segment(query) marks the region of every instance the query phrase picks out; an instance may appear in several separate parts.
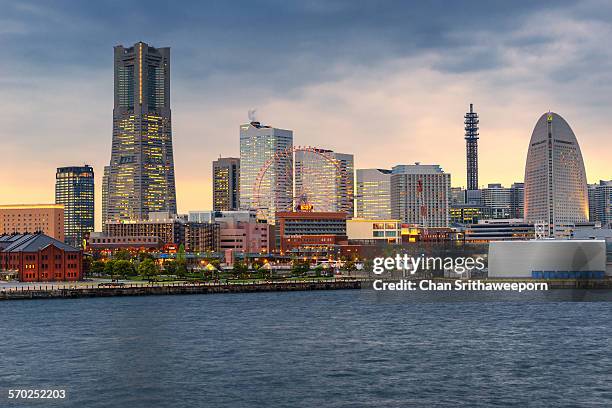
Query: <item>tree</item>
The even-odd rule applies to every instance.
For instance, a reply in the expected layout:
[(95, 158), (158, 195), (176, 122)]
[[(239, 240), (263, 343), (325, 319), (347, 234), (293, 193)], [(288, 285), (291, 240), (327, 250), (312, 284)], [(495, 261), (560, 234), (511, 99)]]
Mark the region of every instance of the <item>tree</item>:
[(131, 276), (134, 275), (134, 267), (130, 261), (126, 260), (118, 260), (114, 262), (113, 271), (114, 275), (118, 275), (123, 277), (127, 276)]
[(187, 269), (186, 262), (183, 260), (178, 260), (174, 263), (176, 263), (176, 267), (175, 274), (180, 277), (185, 277), (183, 276), (187, 275)]
[(165, 274), (169, 275), (173, 275), (176, 274), (176, 261), (172, 260), (168, 260), (164, 262), (164, 266)]
[(187, 273), (187, 262), (186, 257), (185, 248), (183, 244), (181, 244), (178, 249), (176, 256), (175, 266), (176, 264), (175, 274), (178, 276), (184, 277)]
[(98, 260), (97, 260), (92, 263), (91, 270), (92, 274), (96, 275), (100, 275), (105, 272), (105, 262)]
[(321, 265), (317, 265), (314, 269), (317, 277), (321, 277), (323, 270), (323, 266)]
[(119, 250), (115, 253), (114, 258), (116, 260), (123, 260), (130, 261), (132, 258), (130, 252), (124, 249), (120, 249), (122, 250)]
[(177, 263), (178, 262), (182, 262), (180, 261), (186, 262), (186, 257), (185, 248), (183, 244), (181, 244), (178, 249), (176, 256)]
[(310, 265), (308, 261), (303, 261), (296, 259), (292, 261), (292, 266), (291, 270), (294, 275), (300, 276), (306, 273), (310, 270)]
[(112, 260), (107, 260), (104, 266), (104, 273), (108, 275), (112, 278), (114, 274), (114, 265), (116, 261)]
[(153, 260), (154, 262), (154, 258), (153, 255), (148, 252), (139, 252), (138, 255), (138, 260), (141, 262), (147, 259)]
[(247, 266), (244, 262), (236, 260), (233, 265), (233, 273), (238, 276), (243, 277), (245, 276), (248, 271), (248, 267)]
[(143, 277), (150, 278), (151, 276), (155, 276), (159, 274), (159, 268), (157, 264), (151, 259), (146, 259), (139, 263), (138, 268), (138, 274)]

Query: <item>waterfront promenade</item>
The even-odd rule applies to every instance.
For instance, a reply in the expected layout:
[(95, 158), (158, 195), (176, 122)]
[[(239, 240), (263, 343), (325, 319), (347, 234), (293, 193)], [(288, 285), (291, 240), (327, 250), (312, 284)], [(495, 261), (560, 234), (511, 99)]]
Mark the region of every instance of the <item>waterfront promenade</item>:
[(305, 279), (296, 281), (264, 281), (209, 283), (168, 282), (146, 283), (123, 283), (111, 286), (103, 283), (75, 282), (71, 283), (63, 282), (58, 284), (44, 283), (5, 287), (0, 287), (0, 300), (43, 299), (66, 298), (159, 295), (175, 295), (198, 294), (263, 292), (286, 291), (328, 290), (351, 289), (361, 289), (361, 280), (312, 279)]

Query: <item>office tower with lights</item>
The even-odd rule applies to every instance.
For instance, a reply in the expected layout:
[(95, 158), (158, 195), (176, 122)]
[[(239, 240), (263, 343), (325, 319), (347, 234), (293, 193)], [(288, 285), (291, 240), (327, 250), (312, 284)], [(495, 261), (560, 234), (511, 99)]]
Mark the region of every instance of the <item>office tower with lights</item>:
[(464, 118), (465, 130), (466, 150), (467, 190), (478, 190), (478, 158), (479, 118), (477, 113), (473, 111), (473, 104), (470, 104), (469, 112), (465, 114)]
[(568, 124), (560, 115), (552, 112), (542, 114), (536, 124), (530, 140), (525, 168), (524, 189), (524, 208), (526, 221), (546, 225), (546, 235), (557, 237), (567, 237), (571, 228), (577, 223), (587, 222), (589, 218), (589, 208), (585, 167), (577, 138)]
[(391, 170), (385, 169), (356, 169), (356, 175), (355, 214), (356, 218), (363, 219), (386, 220), (391, 219)]
[(293, 205), (293, 156), (291, 150), (293, 146), (293, 131), (263, 125), (255, 120), (251, 122), (240, 126), (240, 208), (244, 210), (253, 209), (257, 210), (260, 217), (265, 219), (271, 224), (275, 224), (275, 214), (279, 211), (289, 211)]
[(295, 186), (295, 207), (306, 204), (310, 210), (318, 212), (346, 212), (348, 220), (353, 217), (354, 207), (354, 162), (353, 155), (338, 153), (328, 150), (313, 148), (296, 150), (294, 158), (295, 162), (294, 182)]
[(104, 186), (103, 223), (110, 221), (147, 220), (149, 212), (167, 211), (173, 214), (177, 212), (171, 126), (170, 93), (170, 48), (155, 48), (142, 42), (127, 48), (120, 45), (114, 48), (114, 99), (112, 148), (110, 164), (104, 169)]
[(450, 219), (449, 204), (451, 181), (451, 175), (444, 172), (439, 165), (423, 165), (417, 163), (413, 165), (400, 165), (392, 167), (391, 184), (391, 211), (392, 219), (398, 219), (405, 223), (416, 225), (424, 228), (435, 227), (448, 227)]
[(64, 206), (64, 237), (65, 243), (75, 247), (80, 247), (87, 235), (94, 230), (94, 171), (91, 166), (85, 165), (84, 166), (66, 167), (58, 168), (56, 172), (55, 195), (55, 202)]
[(240, 158), (220, 158), (217, 160), (213, 161), (212, 168), (213, 196), (213, 211), (231, 211), (238, 210), (240, 205), (239, 183), (240, 165)]

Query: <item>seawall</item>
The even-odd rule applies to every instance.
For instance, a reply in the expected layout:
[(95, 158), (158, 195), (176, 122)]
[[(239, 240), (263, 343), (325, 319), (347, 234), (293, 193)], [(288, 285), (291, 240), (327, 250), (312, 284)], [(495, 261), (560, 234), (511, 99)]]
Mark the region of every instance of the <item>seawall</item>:
[(67, 288), (41, 284), (32, 288), (13, 288), (0, 291), (0, 300), (50, 299), (61, 298), (103, 297), (120, 296), (182, 295), (197, 294), (232, 293), (272, 292), (281, 291), (337, 290), (346, 289), (361, 289), (361, 281), (355, 280), (347, 281), (322, 281), (234, 284), (181, 284), (159, 285), (128, 285), (120, 287), (103, 287), (91, 286)]

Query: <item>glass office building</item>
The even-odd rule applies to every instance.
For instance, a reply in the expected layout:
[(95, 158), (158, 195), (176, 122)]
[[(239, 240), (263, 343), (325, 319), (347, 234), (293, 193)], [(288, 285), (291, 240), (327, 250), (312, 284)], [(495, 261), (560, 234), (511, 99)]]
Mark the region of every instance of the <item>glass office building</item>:
[(391, 170), (383, 169), (356, 169), (356, 199), (355, 212), (356, 218), (367, 219), (378, 219), (386, 220), (391, 218), (391, 194), (390, 190), (391, 176)]
[(275, 224), (275, 213), (279, 211), (286, 211), (291, 210), (293, 202), (293, 154), (291, 150), (293, 146), (293, 131), (280, 129), (269, 126), (264, 126), (259, 122), (254, 121), (240, 126), (240, 208), (244, 210), (253, 209), (257, 210), (259, 216), (266, 219), (270, 224)]
[(55, 203), (64, 205), (64, 242), (75, 247), (83, 247), (83, 242), (87, 235), (94, 230), (94, 171), (91, 166), (86, 165), (75, 167), (64, 167), (58, 168), (56, 173), (55, 194)]

